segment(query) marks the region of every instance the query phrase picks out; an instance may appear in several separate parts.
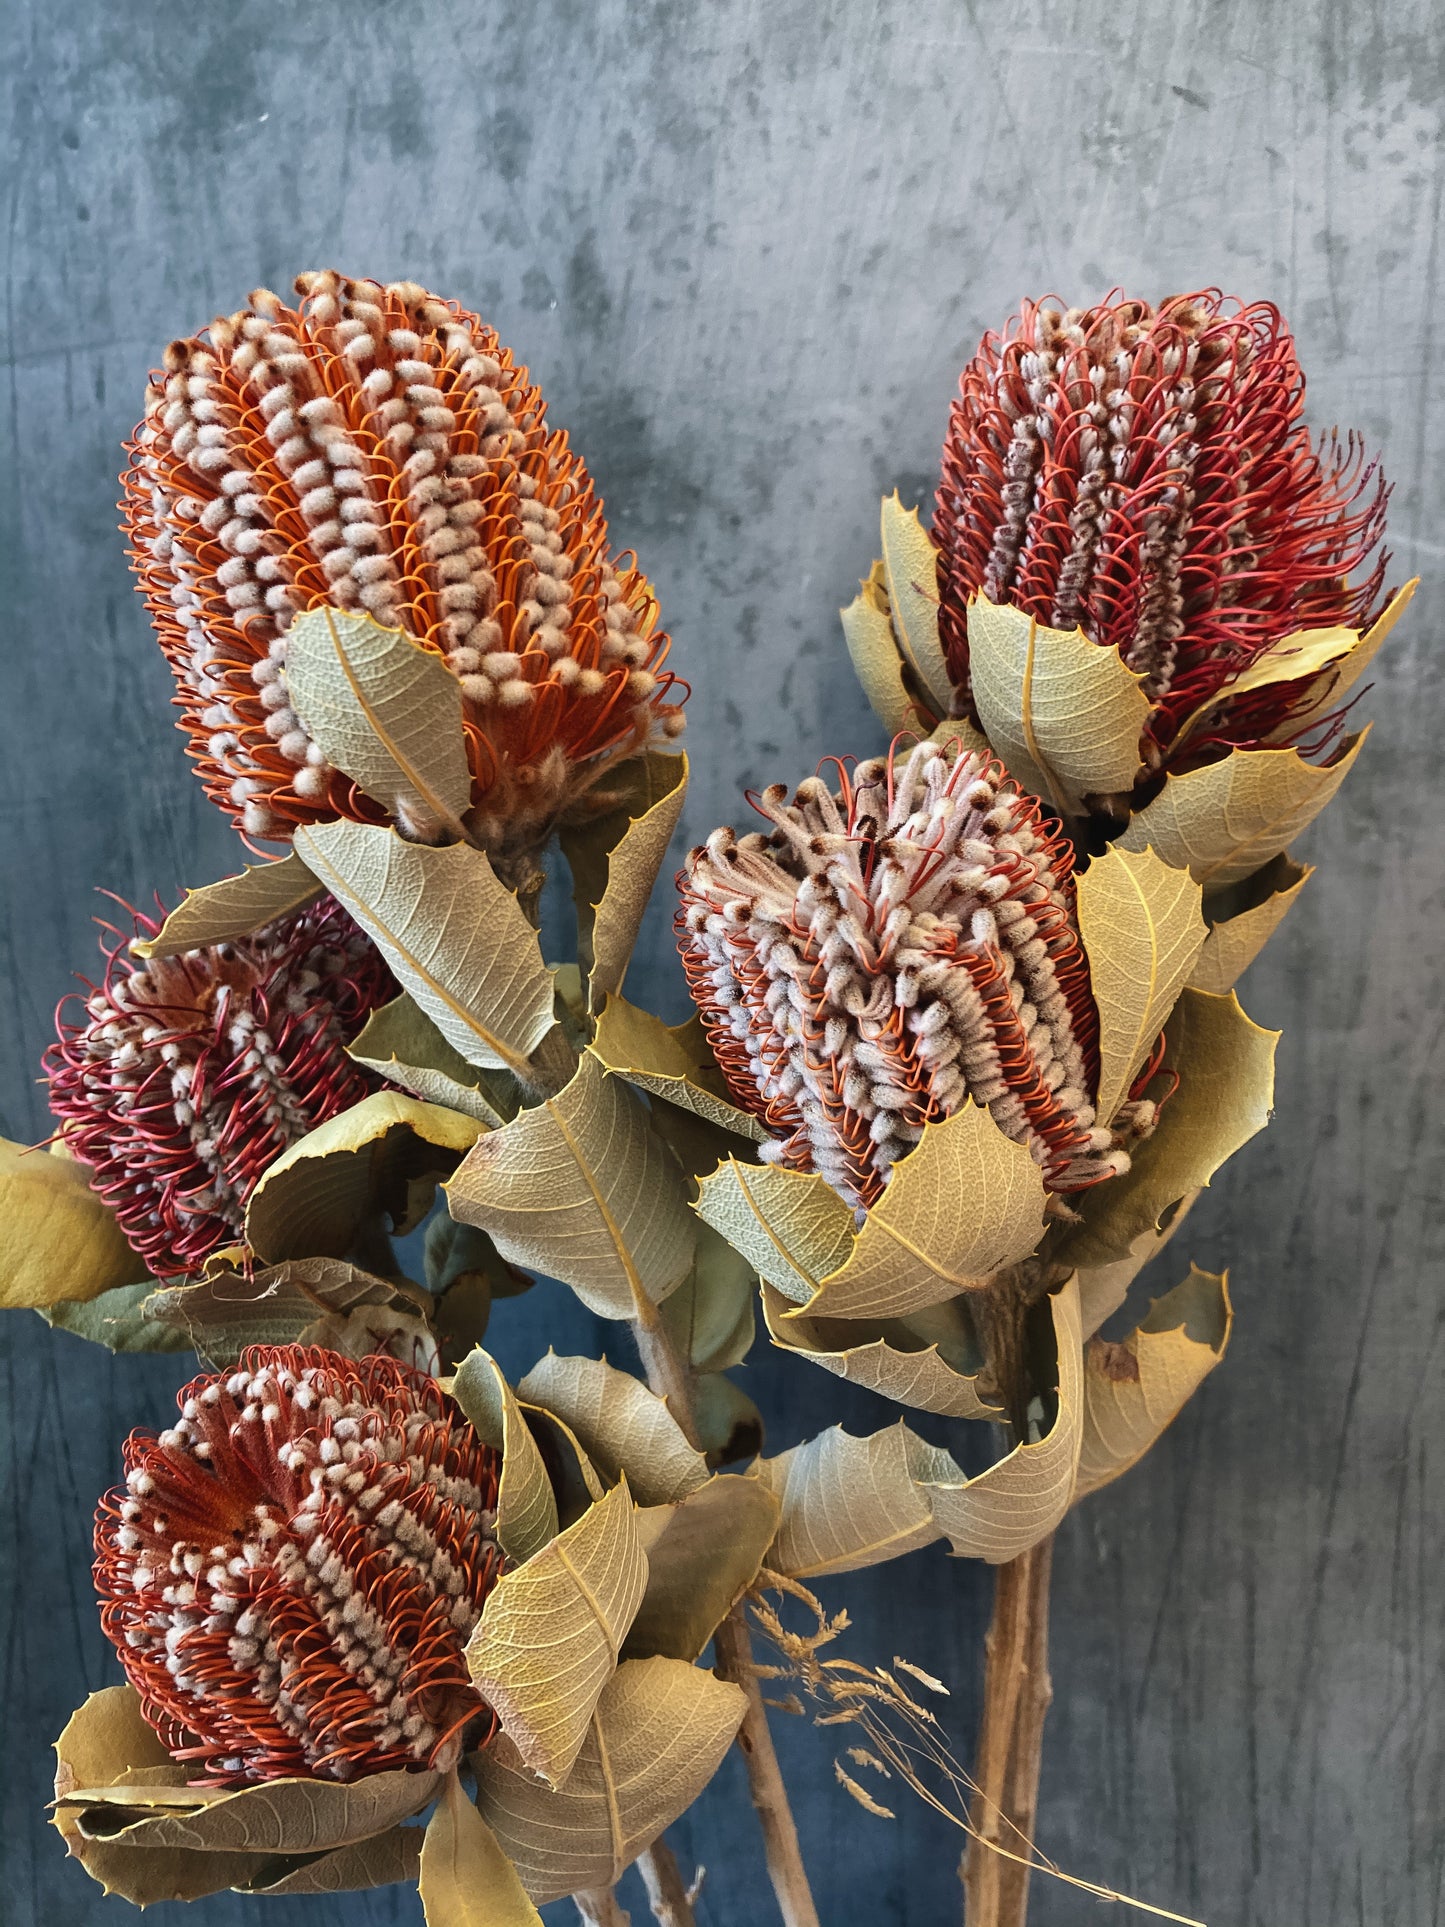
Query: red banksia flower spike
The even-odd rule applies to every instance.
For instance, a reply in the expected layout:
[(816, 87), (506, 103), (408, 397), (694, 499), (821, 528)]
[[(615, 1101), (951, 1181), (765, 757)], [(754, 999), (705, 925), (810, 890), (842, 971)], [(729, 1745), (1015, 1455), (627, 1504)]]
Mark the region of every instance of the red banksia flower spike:
[(178, 1394), (179, 1422), (160, 1435), (135, 1431), (124, 1448), (125, 1484), (104, 1497), (97, 1511), (95, 1572), (102, 1622), (150, 1723), (175, 1759), (199, 1764), (201, 1779), (239, 1786), (288, 1775), (345, 1781), (389, 1768), (447, 1768), (495, 1732), (495, 1716), (471, 1685), (463, 1650), (505, 1562), (494, 1533), (501, 1454), (483, 1442), (436, 1381), (385, 1356), (356, 1360), (302, 1347), (253, 1347), (232, 1372), (197, 1377)]
[(738, 838), (723, 828), (690, 855), (679, 880), (678, 936), (688, 983), (735, 1101), (759, 1115), (775, 1135), (762, 1156), (794, 1168), (815, 1170), (857, 1207), (870, 1207), (926, 1125), (974, 1099), (1015, 1142), (1027, 1144), (1053, 1192), (1077, 1192), (1128, 1167), (1124, 1144), (1153, 1124), (1153, 1105), (1127, 1104), (1108, 1130), (1097, 1125), (1098, 1020), (1077, 925), (1070, 844), (1044, 824), (1037, 801), (1020, 793), (992, 757), (926, 742), (843, 773), (836, 794), (818, 777), (802, 784), (790, 805), (781, 785), (755, 799), (772, 830)]
[[(289, 1144), (367, 1095), (374, 1083), (344, 1050), (371, 1014), (397, 988), (378, 951), (339, 905), (324, 899), (246, 938), (140, 964), (127, 953), (127, 936), (112, 931), (104, 980), (83, 998), (83, 1014), (69, 1020), (67, 998), (57, 1014), (58, 1039), (45, 1055), (50, 1101), (71, 1152), (92, 1169), (92, 1184), (111, 1206), (128, 1239), (157, 1275), (188, 1274), (242, 1231), (245, 1200), (267, 1167)], [(136, 914), (134, 934), (155, 935), (160, 924)]]
[[(1266, 301), (1245, 305), (1206, 289), (1158, 305), (1113, 295), (1089, 309), (1027, 301), (1001, 332), (988, 334), (962, 376), (945, 443), (933, 531), (939, 550), (939, 626), (960, 714), (971, 713), (967, 605), (974, 596), (1013, 606), (1056, 630), (1078, 627), (1141, 674), (1153, 711), (1143, 749), (1157, 767), (1187, 719), (1274, 644), (1301, 630), (1339, 626), (1364, 630), (1380, 611), (1387, 556), (1379, 551), (1389, 490), (1354, 435), (1313, 440), (1302, 419), (1305, 383), (1292, 336), (1278, 310)], [(1226, 706), (1186, 744), (1190, 762), (1224, 747), (1282, 740), (1309, 681), (1259, 689), (1234, 716)]]
[(295, 310), (264, 289), (200, 336), (170, 345), (130, 448), (123, 504), (135, 571), (177, 682), (182, 724), (208, 792), (249, 836), (286, 840), (298, 824), (339, 816), (382, 821), (382, 810), (328, 763), (288, 702), (285, 635), (295, 615), (328, 603), (403, 629), (446, 661), (460, 682), (474, 792), (467, 830), (491, 851), (533, 846), (615, 761), (682, 727), (652, 589), (629, 557), (611, 557), (601, 503), (564, 433), (547, 428), (542, 395), (484, 322), (412, 283), (381, 284), (325, 272), (298, 276)]

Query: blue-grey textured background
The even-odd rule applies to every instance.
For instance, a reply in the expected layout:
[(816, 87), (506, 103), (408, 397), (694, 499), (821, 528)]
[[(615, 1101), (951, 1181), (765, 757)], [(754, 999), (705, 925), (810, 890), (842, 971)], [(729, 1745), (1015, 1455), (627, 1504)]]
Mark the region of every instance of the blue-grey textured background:
[[(0, 1129), (21, 1138), (46, 1128), (33, 1077), (55, 1001), (93, 957), (93, 885), (142, 898), (234, 868), (235, 845), (189, 775), (167, 716), (169, 681), (129, 584), (113, 509), (120, 447), (164, 341), (307, 265), (419, 280), (482, 311), (532, 368), (602, 484), (619, 544), (634, 544), (657, 584), (691, 698), (689, 840), (738, 811), (742, 783), (801, 776), (822, 755), (877, 746), (842, 650), (835, 611), (872, 560), (879, 491), (929, 489), (951, 388), (978, 335), (1026, 292), (1092, 299), (1116, 281), (1150, 297), (1209, 283), (1280, 301), (1300, 334), (1314, 419), (1362, 426), (1394, 477), (1395, 576), (1427, 579), (1369, 699), (1378, 724), (1359, 768), (1305, 850), (1322, 868), (1245, 991), (1254, 1016), (1285, 1027), (1276, 1124), (1197, 1210), (1176, 1259), (1233, 1265), (1239, 1324), (1229, 1359), (1146, 1465), (1075, 1514), (1061, 1536), (1041, 1845), (1067, 1868), (1224, 1927), (1438, 1922), (1442, 1916), (1441, 1105), (1445, 836), (1440, 828), (1441, 85), (1445, 22), (1426, 0), (1015, 0), (521, 0), (72, 2), (6, 0), (1, 10), (6, 363), (0, 403), (0, 866)], [(9, 1927), (122, 1922), (43, 1825), (50, 1741), (84, 1692), (116, 1677), (88, 1591), (89, 1514), (130, 1424), (164, 1417), (178, 1362), (115, 1361), (18, 1313), (3, 1322), (0, 1915)], [(899, 1791), (897, 1822), (869, 1820), (832, 1784), (830, 1737), (792, 1721), (782, 1739), (825, 1922), (934, 1924), (955, 1919), (958, 1836)], [(934, 1552), (826, 1587), (854, 1616), (856, 1657), (910, 1656), (951, 1681), (954, 1742), (970, 1747), (989, 1575)], [(770, 1909), (740, 1773), (731, 1765), (677, 1832), (683, 1857), (707, 1862), (703, 1927), (767, 1921)], [(821, 1375), (761, 1359), (751, 1374), (779, 1445), (841, 1415), (859, 1430), (887, 1412)], [(414, 1895), (328, 1901), (200, 1903), (206, 1922), (419, 1923)], [(557, 1290), (500, 1309), (493, 1335), (510, 1365), (597, 1335)], [(680, 992), (663, 911), (629, 988), (676, 1012)], [(1093, 1921), (1096, 1902), (1041, 1884), (1038, 1922)]]

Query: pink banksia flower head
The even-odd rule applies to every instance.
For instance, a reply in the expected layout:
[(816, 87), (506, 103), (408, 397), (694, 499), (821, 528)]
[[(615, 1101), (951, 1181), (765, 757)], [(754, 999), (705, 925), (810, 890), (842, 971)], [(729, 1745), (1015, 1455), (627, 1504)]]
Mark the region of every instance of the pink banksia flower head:
[(231, 1372), (197, 1377), (178, 1393), (179, 1421), (158, 1435), (137, 1430), (124, 1446), (125, 1485), (105, 1495), (97, 1511), (95, 1572), (102, 1622), (151, 1725), (175, 1760), (199, 1764), (198, 1778), (230, 1786), (295, 1775), (343, 1781), (390, 1768), (448, 1768), (495, 1733), (495, 1716), (470, 1683), (463, 1648), (505, 1563), (494, 1534), (501, 1454), (483, 1442), (435, 1380), (382, 1355), (354, 1360), (303, 1347), (254, 1347)]
[(1099, 1025), (1076, 915), (1071, 848), (991, 757), (929, 742), (839, 772), (838, 790), (813, 777), (788, 802), (782, 785), (753, 799), (771, 829), (739, 838), (722, 828), (690, 854), (679, 879), (678, 937), (688, 984), (733, 1097), (773, 1133), (760, 1155), (791, 1168), (816, 1171), (857, 1207), (870, 1207), (929, 1122), (950, 1116), (972, 1097), (1013, 1141), (1028, 1145), (1051, 1192), (1077, 1192), (1128, 1167), (1126, 1143), (1152, 1126), (1154, 1106), (1132, 1100), (1106, 1128), (1095, 1119)]
[(299, 275), (295, 309), (265, 289), (197, 337), (173, 342), (153, 378), (122, 482), (134, 569), (177, 683), (182, 726), (208, 792), (249, 836), (286, 841), (299, 824), (341, 816), (380, 822), (385, 814), (325, 758), (290, 705), (286, 681), (287, 629), (298, 614), (328, 604), (404, 629), (448, 664), (460, 683), (473, 787), (468, 833), (499, 856), (536, 847), (554, 821), (587, 796), (614, 763), (682, 725), (652, 589), (628, 557), (611, 555), (601, 501), (565, 433), (548, 428), (541, 392), (481, 319), (409, 282), (383, 284), (322, 272)]
[[(57, 1015), (58, 1038), (45, 1055), (50, 1103), (71, 1153), (91, 1169), (91, 1183), (112, 1208), (130, 1243), (157, 1275), (193, 1274), (215, 1250), (241, 1237), (247, 1196), (270, 1163), (297, 1139), (369, 1094), (375, 1081), (346, 1054), (346, 1046), (396, 987), (379, 952), (339, 905), (325, 898), (248, 937), (142, 963), (128, 954), (127, 938), (113, 931), (102, 944), (107, 966), (101, 983), (64, 1001)], [(160, 923), (136, 914), (134, 935), (153, 938)]]
[[(1081, 630), (1141, 674), (1153, 711), (1142, 749), (1158, 768), (1184, 721), (1274, 644), (1300, 630), (1338, 626), (1365, 629), (1381, 609), (1386, 554), (1378, 553), (1389, 490), (1354, 434), (1313, 439), (1303, 417), (1305, 380), (1292, 336), (1278, 309), (1266, 301), (1245, 305), (1207, 289), (1152, 305), (1115, 294), (1091, 308), (1027, 301), (999, 333), (988, 333), (962, 375), (946, 438), (933, 525), (939, 556), (940, 629), (959, 715), (972, 716), (967, 610), (973, 596), (1015, 606), (1050, 628)], [(1291, 716), (1304, 710), (1313, 676), (1249, 692), (1188, 738), (1188, 760), (1288, 737)]]

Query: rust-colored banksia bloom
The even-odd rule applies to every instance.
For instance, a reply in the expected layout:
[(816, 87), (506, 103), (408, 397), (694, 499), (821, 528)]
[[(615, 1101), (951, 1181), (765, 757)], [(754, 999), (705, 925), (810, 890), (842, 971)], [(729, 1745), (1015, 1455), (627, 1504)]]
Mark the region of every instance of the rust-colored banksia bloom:
[[(1304, 628), (1367, 627), (1381, 606), (1384, 554), (1352, 585), (1381, 538), (1388, 490), (1354, 435), (1314, 443), (1302, 419), (1305, 383), (1292, 336), (1277, 308), (1265, 301), (1245, 306), (1208, 290), (1150, 304), (1116, 296), (1088, 309), (1027, 301), (1000, 333), (989, 333), (964, 371), (951, 412), (933, 526), (939, 557), (940, 628), (960, 715), (971, 714), (966, 604), (976, 594), (1117, 649), (1143, 682), (1154, 709), (1143, 750), (1157, 766), (1185, 719), (1277, 641)], [(1314, 678), (1258, 690), (1225, 707), (1188, 742), (1191, 762), (1231, 745), (1253, 746), (1284, 730)]]
[(154, 375), (123, 483), (134, 567), (178, 685), (182, 722), (208, 792), (249, 835), (284, 841), (300, 823), (339, 816), (382, 821), (382, 811), (327, 761), (288, 702), (285, 635), (295, 615), (328, 603), (404, 629), (446, 661), (460, 681), (474, 790), (467, 829), (495, 855), (526, 851), (621, 758), (682, 726), (651, 587), (628, 559), (611, 556), (601, 502), (564, 432), (548, 430), (541, 393), (479, 318), (411, 283), (381, 284), (325, 272), (298, 276), (296, 310), (265, 289), (196, 338), (174, 342)]
[(767, 789), (755, 803), (773, 829), (739, 838), (723, 828), (690, 854), (679, 880), (678, 934), (687, 979), (730, 1091), (775, 1134), (761, 1155), (792, 1168), (815, 1170), (856, 1206), (869, 1207), (928, 1122), (954, 1113), (971, 1096), (1015, 1142), (1027, 1144), (1053, 1192), (1077, 1191), (1128, 1168), (1126, 1141), (1153, 1126), (1154, 1106), (1134, 1100), (1105, 1128), (1095, 1121), (1098, 1021), (1076, 919), (1071, 846), (1043, 826), (1037, 801), (1020, 793), (992, 758), (926, 743), (841, 773), (837, 795), (818, 777), (802, 783), (790, 805), (782, 785)]
[(179, 1422), (159, 1435), (136, 1431), (124, 1446), (125, 1485), (104, 1497), (97, 1512), (95, 1574), (103, 1624), (152, 1727), (176, 1760), (200, 1763), (200, 1778), (230, 1786), (290, 1775), (346, 1780), (384, 1769), (449, 1766), (495, 1731), (495, 1718), (470, 1683), (463, 1650), (504, 1563), (494, 1533), (501, 1455), (483, 1442), (434, 1380), (387, 1357), (349, 1358), (301, 1347), (255, 1347), (228, 1373), (197, 1377), (178, 1394)]
[[(337, 904), (326, 898), (244, 939), (138, 964), (128, 954), (123, 936), (103, 945), (108, 965), (102, 982), (83, 998), (83, 1017), (68, 1022), (66, 999), (57, 1015), (58, 1040), (45, 1055), (52, 1109), (76, 1158), (91, 1167), (91, 1184), (109, 1203), (128, 1239), (157, 1275), (193, 1273), (214, 1250), (240, 1236), (247, 1196), (268, 1165), (294, 1141), (368, 1094), (374, 1082), (344, 1051), (374, 1008), (395, 994), (395, 985), (376, 947)], [(135, 934), (154, 937), (160, 925), (137, 914)]]

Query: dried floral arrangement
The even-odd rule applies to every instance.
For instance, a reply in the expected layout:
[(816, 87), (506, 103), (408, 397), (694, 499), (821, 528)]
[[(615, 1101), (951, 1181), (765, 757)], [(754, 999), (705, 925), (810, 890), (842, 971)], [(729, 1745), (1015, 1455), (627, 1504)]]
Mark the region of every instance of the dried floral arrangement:
[[(678, 875), (677, 939), (697, 1017), (674, 1027), (622, 996), (629, 958), (682, 809), (681, 702), (652, 590), (631, 556), (614, 556), (593, 484), (523, 369), (478, 318), (422, 289), (312, 273), (171, 346), (153, 379), (123, 482), (132, 556), (198, 773), (259, 860), (107, 935), (102, 979), (62, 1012), (45, 1065), (58, 1132), (47, 1147), (0, 1149), (0, 1297), (110, 1348), (196, 1354), (172, 1428), (126, 1440), (94, 1531), (100, 1618), (125, 1680), (89, 1697), (57, 1740), (55, 1826), (87, 1873), (134, 1904), (219, 1893), (328, 1894), (415, 1881), (430, 1927), (522, 1927), (567, 1894), (588, 1921), (624, 1921), (613, 1887), (635, 1860), (663, 1927), (690, 1927), (693, 1896), (662, 1836), (739, 1742), (786, 1927), (817, 1920), (768, 1726), (762, 1683), (788, 1680), (852, 1741), (837, 1778), (866, 1808), (889, 1812), (859, 1776), (891, 1771), (963, 1825), (969, 1927), (1020, 1927), (1035, 1848), (1052, 1536), (1070, 1508), (1138, 1462), (1224, 1353), (1233, 1317), (1226, 1278), (1193, 1268), (1116, 1339), (1099, 1336), (1220, 1167), (1269, 1120), (1276, 1037), (1247, 1018), (1233, 990), (1310, 875), (1288, 852), (1359, 755), (1357, 687), (1411, 591), (1383, 596), (1385, 487), (1354, 442), (1311, 441), (1294, 345), (1277, 311), (1198, 293), (1163, 303), (1027, 304), (963, 371), (930, 532), (892, 496), (882, 504), (881, 555), (842, 621), (853, 663), (892, 747), (756, 796), (759, 830), (714, 832)], [(808, 1585), (938, 1542), (999, 1572), (974, 1773), (952, 1761), (918, 1667), (872, 1670), (820, 1654), (840, 1632)], [(756, 1408), (728, 1375), (754, 1344), (756, 1292), (773, 1345), (915, 1411), (994, 1426), (1000, 1451), (977, 1477), (903, 1421), (862, 1439), (837, 1428), (768, 1457)], [(546, 1275), (634, 1333), (641, 1374), (551, 1351), (513, 1388), (483, 1345), (492, 1308)], [(544, 961), (538, 903), (555, 852), (573, 881), (576, 957)], [(391, 1240), (425, 1226), (423, 1278), (409, 1278)]]

